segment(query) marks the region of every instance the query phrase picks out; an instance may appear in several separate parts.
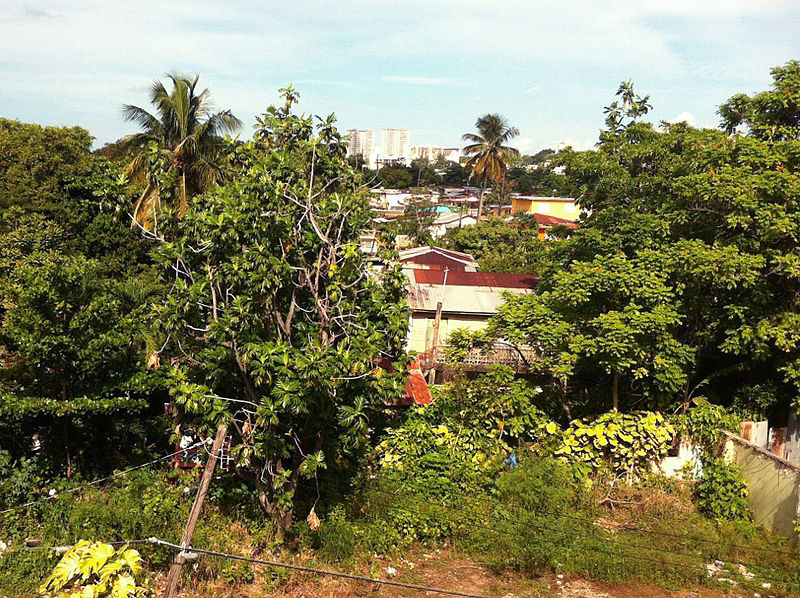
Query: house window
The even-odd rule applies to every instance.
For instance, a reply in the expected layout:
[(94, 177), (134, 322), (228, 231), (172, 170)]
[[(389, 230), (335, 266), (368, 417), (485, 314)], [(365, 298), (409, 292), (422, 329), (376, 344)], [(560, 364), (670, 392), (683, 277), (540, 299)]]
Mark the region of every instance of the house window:
[(547, 214), (550, 212), (550, 203), (546, 202), (539, 202), (538, 205), (537, 211), (538, 213)]
[(576, 212), (576, 208), (577, 206), (573, 203), (566, 203), (565, 206), (565, 212), (568, 213), (574, 213)]

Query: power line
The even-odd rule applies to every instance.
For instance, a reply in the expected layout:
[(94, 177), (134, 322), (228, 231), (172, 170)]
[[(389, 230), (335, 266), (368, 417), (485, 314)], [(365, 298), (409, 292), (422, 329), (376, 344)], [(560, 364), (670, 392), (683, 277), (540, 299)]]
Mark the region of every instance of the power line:
[[(6, 549), (7, 550), (0, 551), (0, 558), (5, 554), (17, 552), (25, 552), (41, 550), (46, 550), (60, 553), (64, 553), (75, 545), (78, 541), (74, 541), (72, 545), (50, 546), (24, 546)], [(137, 540), (115, 541), (100, 541), (98, 542), (115, 546), (124, 546), (145, 543), (150, 543), (150, 539), (139, 539)]]
[(0, 510), (0, 515), (6, 514), (21, 509), (26, 508), (45, 501), (54, 500), (62, 496), (77, 492), (87, 487), (99, 484), (128, 474), (173, 457), (184, 452), (191, 450), (202, 444), (202, 442), (198, 442), (194, 444), (149, 462), (132, 467), (127, 469), (80, 485), (24, 504), (2, 510)]
[[(611, 522), (601, 524), (627, 531), (656, 535), (716, 546), (764, 552), (794, 557), (799, 557), (800, 553), (756, 546), (750, 546), (707, 539), (638, 527), (630, 527), (624, 524), (619, 524)], [(597, 525), (597, 521), (593, 519), (564, 513), (545, 512), (543, 514), (580, 521)], [(479, 497), (470, 497), (472, 500), (493, 506), (502, 506), (494, 500)], [(342, 479), (321, 475), (321, 478), (340, 483)], [(373, 490), (386, 494), (397, 495), (402, 493), (382, 491), (373, 488)], [(405, 496), (420, 498), (416, 495), (405, 493)]]
[(211, 550), (201, 549), (194, 547), (184, 547), (153, 537), (148, 540), (155, 544), (170, 547), (181, 551), (190, 552), (256, 564), (287, 569), (319, 575), (323, 575), (396, 587), (425, 592), (431, 592), (465, 598), (491, 598), (487, 596), (406, 583), (372, 578), (351, 574), (320, 569), (275, 561), (257, 559)]
[[(666, 565), (708, 572), (704, 566), (692, 565), (666, 560), (657, 559), (636, 554), (620, 554), (594, 546), (586, 546), (584, 548), (617, 557), (628, 557)], [(613, 544), (635, 549), (661, 552), (690, 558), (701, 559), (702, 555), (653, 546), (644, 546), (607, 538), (599, 538), (593, 535), (592, 539), (608, 544)], [(418, 502), (423, 502), (444, 509), (449, 509), (447, 505), (422, 497), (406, 493), (385, 491), (373, 488), (373, 491), (393, 497), (402, 496), (413, 498)], [(764, 569), (774, 572), (771, 567), (755, 563), (731, 559), (718, 559), (730, 563), (760, 569)], [(570, 537), (571, 533), (541, 525), (528, 523), (528, 525), (540, 531), (545, 531), (558, 534), (563, 538)], [(504, 535), (509, 530), (502, 530), (485, 524), (473, 523), (471, 524)], [(785, 583), (793, 580), (773, 578), (763, 578), (778, 583)], [(401, 508), (414, 512), (413, 503), (411, 507), (405, 504)], [(499, 506), (498, 503), (486, 500), (481, 500), (494, 506)], [(585, 518), (580, 519), (596, 525), (595, 521)], [(490, 515), (495, 521), (509, 521), (504, 519), (500, 519)], [(550, 539), (539, 537), (540, 540), (555, 543)], [(560, 519), (564, 514), (549, 514)], [(781, 553), (793, 556), (798, 556), (792, 553)], [(518, 529), (518, 525), (508, 522)], [(418, 509), (416, 513), (422, 513)]]

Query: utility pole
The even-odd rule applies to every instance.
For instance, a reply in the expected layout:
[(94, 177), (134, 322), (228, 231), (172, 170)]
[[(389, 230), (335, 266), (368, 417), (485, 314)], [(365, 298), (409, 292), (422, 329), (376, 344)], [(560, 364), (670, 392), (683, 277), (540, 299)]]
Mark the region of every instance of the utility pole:
[(227, 433), (227, 424), (220, 424), (204, 469), (201, 480), (181, 541), (181, 551), (177, 554), (168, 574), (166, 587), (162, 598), (173, 598), (176, 592), (183, 566), (187, 560), (185, 549), (191, 545), (193, 534), (200, 515), (205, 497), (208, 491), (211, 479)]
[(432, 347), (431, 351), (432, 363), (432, 367), (429, 373), (429, 383), (432, 384), (435, 382), (436, 368), (436, 362), (438, 357), (439, 347), (439, 335), (443, 302), (449, 268), (445, 268), (444, 272), (442, 290), (440, 301), (437, 303), (437, 307), (435, 317), (433, 328)]

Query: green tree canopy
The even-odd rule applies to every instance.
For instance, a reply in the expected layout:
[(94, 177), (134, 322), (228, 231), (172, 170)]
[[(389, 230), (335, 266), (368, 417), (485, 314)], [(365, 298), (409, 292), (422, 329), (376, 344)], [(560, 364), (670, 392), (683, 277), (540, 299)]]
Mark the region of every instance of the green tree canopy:
[(450, 229), (440, 240), (442, 247), (471, 254), (479, 262), (481, 270), (490, 272), (525, 273), (538, 274), (545, 258), (545, 245), (538, 237), (538, 223), (532, 215), (520, 214), (509, 221), (498, 218), (491, 218), (466, 227)]
[(0, 210), (13, 206), (37, 209), (52, 209), (61, 195), (62, 186), (73, 177), (87, 174), (92, 170), (93, 158), (89, 151), (93, 139), (87, 131), (79, 127), (46, 127), (0, 118)]
[(718, 112), (722, 119), (721, 127), (730, 134), (735, 132), (740, 127), (746, 127), (748, 134), (758, 139), (768, 141), (800, 140), (800, 61), (793, 60), (784, 65), (771, 69), (773, 80), (772, 89), (750, 96), (746, 94), (737, 94), (721, 105)]
[[(569, 399), (591, 410), (619, 384), (620, 404), (655, 408), (671, 401), (686, 405), (700, 391), (727, 405), (734, 397), (771, 383), (781, 388), (771, 409), (785, 409), (799, 396), (800, 336), (798, 329), (800, 258), (797, 253), (800, 146), (798, 140), (770, 141), (680, 124), (655, 126), (641, 120), (650, 106), (625, 83), (618, 92), (623, 101), (608, 108), (608, 124), (597, 150), (585, 152), (563, 151), (558, 158), (581, 196), (582, 207), (592, 211), (579, 228), (551, 246), (538, 297), (513, 300), (496, 324), (496, 335), (512, 336), (527, 328), (532, 331), (524, 340), (534, 342), (537, 333), (570, 358), (559, 361), (552, 371), (570, 382)], [(579, 344), (571, 319), (578, 317), (582, 326), (602, 317), (604, 327), (594, 327)], [(609, 334), (629, 339), (619, 346), (608, 344)], [(645, 302), (641, 295), (658, 291), (660, 302)], [(629, 357), (649, 355), (650, 365)], [(553, 330), (546, 331), (547, 319), (552, 318)], [(602, 370), (591, 375), (590, 363)], [(648, 335), (636, 327), (650, 326)], [(581, 314), (579, 305), (592, 308)]]
[(171, 370), (171, 387), (182, 421), (205, 428), (230, 420), (240, 442), (235, 451), (239, 473), (254, 482), (261, 503), (283, 534), (291, 523), (294, 494), (302, 477), (312, 477), (317, 469), (354, 459), (368, 438), (371, 417), (402, 391), (402, 380), (374, 369), (376, 358), (396, 359), (401, 355), (407, 326), (402, 275), (391, 266), (379, 277), (374, 276), (359, 247), (359, 235), (372, 219), (365, 191), (344, 158), (344, 146), (331, 118), (319, 120), (315, 130), (313, 118), (293, 114), (297, 93), (291, 88), (283, 90), (285, 105), (270, 108), (259, 121), (254, 141), (239, 146), (233, 159), (237, 169), (230, 183), (195, 200), (179, 223), (177, 241), (165, 243), (157, 255), (171, 286), (165, 301), (156, 308), (164, 334), (170, 335), (176, 364)]

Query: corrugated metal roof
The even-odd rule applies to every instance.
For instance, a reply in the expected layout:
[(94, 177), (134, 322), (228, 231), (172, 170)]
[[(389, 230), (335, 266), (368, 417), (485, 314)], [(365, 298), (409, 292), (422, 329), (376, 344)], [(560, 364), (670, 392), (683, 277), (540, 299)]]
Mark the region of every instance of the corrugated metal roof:
[[(452, 271), (447, 273), (446, 286), (464, 286), (491, 287), (499, 289), (523, 289), (534, 290), (538, 284), (538, 278), (530, 275), (484, 272), (470, 272)], [(444, 284), (445, 272), (437, 270), (414, 270), (415, 283), (422, 284), (440, 285)]]
[(537, 221), (541, 225), (546, 225), (550, 226), (557, 225), (561, 224), (569, 226), (576, 226), (573, 220), (558, 217), (545, 214), (537, 213), (533, 214)]
[(468, 268), (477, 271), (478, 263), (470, 254), (447, 250), (442, 248), (429, 246), (404, 250), (400, 252), (400, 262), (435, 267), (439, 269), (447, 268), (454, 271), (456, 270), (463, 271)]
[(443, 312), (449, 314), (461, 314), (483, 318), (493, 315), (505, 301), (503, 294), (507, 292), (518, 294), (527, 294), (532, 293), (538, 281), (534, 276), (507, 274), (451, 271), (447, 273), (447, 284), (443, 286), (444, 272), (440, 270), (416, 270), (408, 272), (409, 280), (407, 300), (414, 313), (432, 313), (436, 311), (437, 302), (442, 301)]

